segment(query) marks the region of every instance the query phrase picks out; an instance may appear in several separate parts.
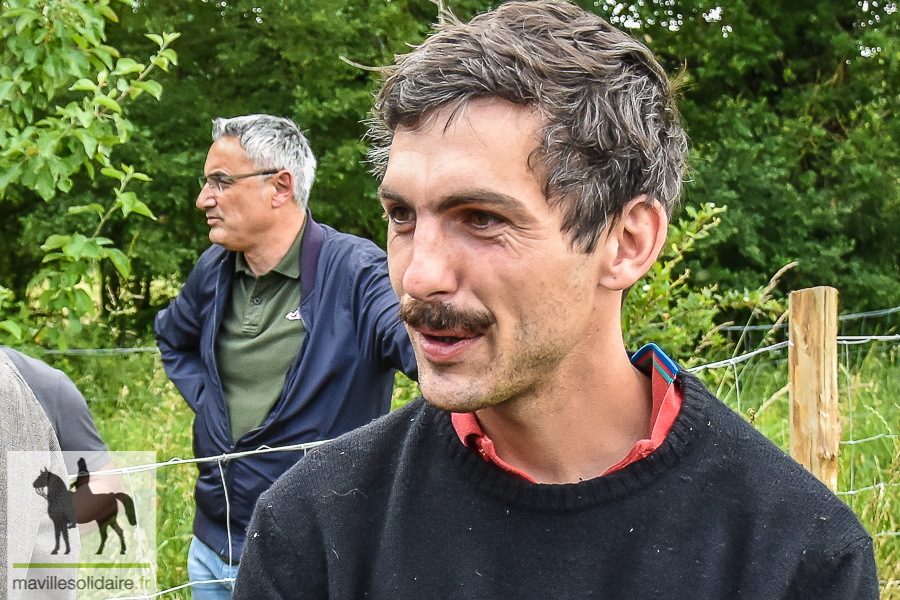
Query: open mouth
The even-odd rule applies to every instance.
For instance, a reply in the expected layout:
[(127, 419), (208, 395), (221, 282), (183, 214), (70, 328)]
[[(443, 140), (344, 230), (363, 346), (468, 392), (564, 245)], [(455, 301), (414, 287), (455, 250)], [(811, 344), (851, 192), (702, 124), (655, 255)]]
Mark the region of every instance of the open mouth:
[(469, 340), (478, 337), (479, 333), (457, 330), (452, 331), (442, 330), (437, 330), (426, 327), (417, 327), (416, 330), (424, 337), (432, 341), (447, 344), (454, 344), (463, 341)]
[(454, 344), (464, 339), (468, 339), (468, 338), (445, 336), (426, 336), (440, 343), (447, 344)]
[(467, 351), (483, 336), (479, 334), (456, 332), (442, 332), (417, 329), (418, 337), (417, 345), (424, 357), (433, 363), (451, 364), (461, 360)]

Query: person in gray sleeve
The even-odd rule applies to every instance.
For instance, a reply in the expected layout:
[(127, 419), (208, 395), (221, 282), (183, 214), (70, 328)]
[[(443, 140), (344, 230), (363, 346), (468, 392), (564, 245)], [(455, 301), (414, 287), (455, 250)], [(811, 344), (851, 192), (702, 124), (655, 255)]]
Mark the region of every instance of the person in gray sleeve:
[[(57, 435), (61, 449), (65, 452), (66, 468), (70, 476), (78, 473), (77, 460), (83, 457), (89, 470), (93, 472), (108, 467), (109, 458), (107, 446), (100, 436), (85, 398), (72, 381), (65, 373), (40, 360), (8, 347), (0, 347), (0, 351), (4, 352), (16, 367), (28, 383), (45, 412)], [(74, 451), (81, 453), (76, 455)]]
[(8, 347), (0, 346), (0, 351), (15, 365), (22, 377), (29, 385), (55, 432), (62, 452), (67, 474), (71, 476), (91, 474), (89, 478), (82, 478), (72, 493), (77, 522), (85, 525), (96, 521), (103, 522), (114, 514), (107, 505), (98, 500), (105, 494), (124, 492), (124, 485), (119, 475), (102, 475), (103, 471), (114, 469), (115, 465), (110, 457), (107, 445), (100, 436), (85, 398), (72, 381), (65, 373), (40, 360)]
[[(65, 467), (58, 439), (51, 423), (22, 373), (6, 353), (0, 351), (0, 597), (13, 600), (39, 597), (46, 600), (70, 600), (75, 598), (76, 589), (43, 590), (36, 592), (28, 589), (30, 583), (46, 583), (50, 578), (67, 579), (74, 577), (76, 568), (62, 564), (76, 562), (80, 549), (80, 537), (66, 529), (60, 532), (48, 511), (48, 503), (38, 497), (32, 483), (39, 474), (47, 472), (60, 479), (65, 478)], [(68, 498), (63, 498), (70, 511), (74, 510)]]

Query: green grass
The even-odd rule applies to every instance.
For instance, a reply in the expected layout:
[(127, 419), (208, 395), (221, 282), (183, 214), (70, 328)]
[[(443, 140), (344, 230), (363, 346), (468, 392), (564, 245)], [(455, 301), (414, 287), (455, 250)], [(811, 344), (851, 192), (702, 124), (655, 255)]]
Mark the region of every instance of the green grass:
[[(88, 399), (102, 436), (112, 450), (156, 450), (160, 462), (174, 457), (191, 458), (191, 412), (163, 373), (158, 357), (152, 353), (93, 357), (44, 357), (49, 362), (69, 373)], [(900, 600), (900, 440), (883, 437), (870, 442), (843, 446), (840, 459), (839, 492), (864, 490), (841, 496), (856, 512), (874, 538), (880, 579), (886, 583), (882, 585), (882, 600)], [(861, 354), (853, 350), (848, 362), (843, 356), (840, 386), (844, 440), (858, 440), (882, 434), (897, 435), (900, 428), (900, 361), (897, 348), (872, 348)], [(786, 354), (771, 354), (738, 366), (738, 388), (735, 384), (732, 368), (701, 374), (708, 385), (778, 445), (788, 449), (788, 403)], [(193, 514), (193, 487), (196, 469), (192, 464), (158, 468), (158, 590), (170, 589), (188, 582), (185, 564)], [(392, 406), (400, 406), (418, 394), (416, 384), (398, 375)], [(191, 598), (186, 589), (164, 595), (171, 599)]]

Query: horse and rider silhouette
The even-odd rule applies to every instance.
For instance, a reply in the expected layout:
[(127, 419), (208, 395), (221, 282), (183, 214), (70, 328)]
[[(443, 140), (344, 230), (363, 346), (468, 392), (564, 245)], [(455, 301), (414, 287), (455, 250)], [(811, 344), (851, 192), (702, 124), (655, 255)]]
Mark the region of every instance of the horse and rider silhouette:
[(124, 492), (95, 494), (88, 485), (90, 478), (85, 459), (78, 458), (78, 474), (73, 486), (76, 490), (70, 494), (68, 485), (58, 476), (44, 468), (33, 484), (36, 492), (48, 502), (48, 515), (54, 525), (56, 544), (51, 554), (57, 554), (60, 549), (61, 539), (65, 544), (65, 555), (70, 553), (68, 530), (80, 524), (96, 521), (101, 537), (100, 544), (96, 554), (102, 554), (108, 535), (107, 529), (112, 528), (120, 539), (120, 554), (126, 554), (126, 545), (123, 532), (116, 519), (119, 509), (119, 501), (123, 505), (129, 525), (136, 525), (134, 502), (130, 496)]

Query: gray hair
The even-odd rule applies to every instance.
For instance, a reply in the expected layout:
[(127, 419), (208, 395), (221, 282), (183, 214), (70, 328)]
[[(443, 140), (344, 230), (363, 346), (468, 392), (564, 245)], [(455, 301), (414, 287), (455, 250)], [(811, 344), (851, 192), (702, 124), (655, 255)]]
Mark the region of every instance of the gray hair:
[(641, 195), (659, 201), (669, 215), (677, 204), (686, 167), (687, 140), (674, 99), (674, 87), (648, 47), (611, 26), (601, 18), (567, 2), (556, 0), (509, 2), (464, 24), (452, 18), (413, 51), (397, 58), (375, 99), (369, 133), (374, 145), (369, 155), (375, 175), (384, 176), (393, 135), (398, 127), (415, 128), (439, 107), (453, 107), (452, 116), (473, 99), (495, 97), (538, 111), (541, 118), (540, 146), (528, 161), (541, 178), (548, 202), (564, 211), (563, 229), (575, 249), (592, 253), (603, 231), (620, 217), (627, 203)]
[(275, 169), (288, 171), (294, 176), (294, 186), (293, 197), (299, 206), (306, 209), (316, 169), (316, 161), (307, 140), (295, 123), (289, 119), (265, 114), (254, 114), (229, 118), (218, 118), (213, 121), (212, 137), (214, 142), (223, 137), (234, 137), (239, 140), (247, 158), (253, 162), (256, 169), (263, 170)]

